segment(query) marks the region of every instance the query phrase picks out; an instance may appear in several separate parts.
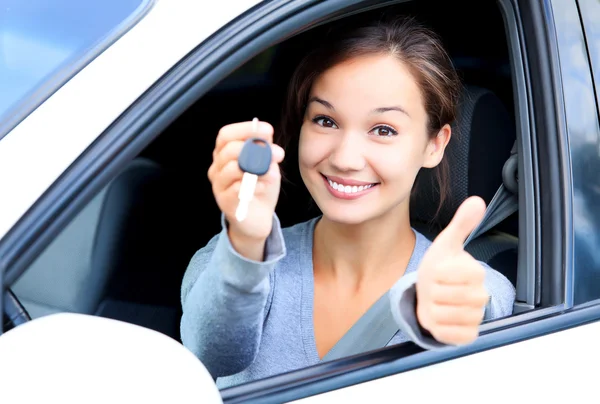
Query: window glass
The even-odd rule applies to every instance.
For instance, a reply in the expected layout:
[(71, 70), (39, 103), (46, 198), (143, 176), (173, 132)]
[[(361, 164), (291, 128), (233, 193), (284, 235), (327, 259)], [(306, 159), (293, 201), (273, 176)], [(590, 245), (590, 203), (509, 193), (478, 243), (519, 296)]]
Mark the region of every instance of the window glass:
[(583, 23), (586, 38), (588, 54), (593, 68), (593, 73), (595, 81), (596, 96), (597, 100), (600, 96), (600, 82), (598, 81), (600, 78), (600, 2), (597, 0), (579, 0), (580, 13)]
[[(575, 273), (575, 303), (580, 303), (600, 298), (600, 256), (597, 252), (600, 247), (600, 178), (597, 174), (600, 170), (600, 129), (598, 124), (600, 80), (600, 2), (596, 0), (578, 0), (579, 9), (565, 7), (570, 13), (561, 11), (559, 22), (567, 27), (559, 37), (563, 49), (567, 49), (569, 57), (561, 60), (561, 66), (563, 70), (569, 137), (573, 166), (573, 192), (575, 240), (574, 251)], [(581, 39), (578, 33), (582, 22), (587, 50), (581, 46)], [(592, 68), (592, 78), (589, 75), (590, 64)]]

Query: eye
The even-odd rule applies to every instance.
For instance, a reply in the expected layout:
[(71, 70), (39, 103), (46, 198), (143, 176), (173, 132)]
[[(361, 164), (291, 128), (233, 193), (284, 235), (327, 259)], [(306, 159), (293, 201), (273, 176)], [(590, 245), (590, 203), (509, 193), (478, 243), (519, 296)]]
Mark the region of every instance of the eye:
[(385, 125), (381, 125), (372, 129), (371, 132), (378, 136), (385, 137), (387, 137), (396, 136), (398, 133), (395, 129), (389, 126)]
[(337, 128), (337, 126), (333, 120), (327, 117), (323, 116), (316, 116), (312, 121), (318, 125), (327, 128)]

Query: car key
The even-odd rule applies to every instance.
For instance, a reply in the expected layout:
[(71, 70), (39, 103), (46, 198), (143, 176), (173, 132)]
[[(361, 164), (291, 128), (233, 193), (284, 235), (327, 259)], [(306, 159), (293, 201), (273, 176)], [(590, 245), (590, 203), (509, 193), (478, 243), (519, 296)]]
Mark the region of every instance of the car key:
[[(244, 173), (242, 179), (240, 189), (238, 195), (239, 202), (236, 211), (236, 219), (240, 222), (246, 218), (249, 206), (254, 194), (258, 178), (268, 172), (271, 162), (272, 157), (271, 152), (271, 147), (266, 140), (256, 137), (251, 137), (245, 141), (238, 159), (238, 164), (240, 168)], [(258, 130), (258, 118), (252, 120), (253, 125), (252, 129), (255, 134)]]

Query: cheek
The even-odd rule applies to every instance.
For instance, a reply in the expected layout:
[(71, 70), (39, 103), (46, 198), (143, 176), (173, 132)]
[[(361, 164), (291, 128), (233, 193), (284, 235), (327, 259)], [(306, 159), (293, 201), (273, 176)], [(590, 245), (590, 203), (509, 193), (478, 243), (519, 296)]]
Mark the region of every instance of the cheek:
[(401, 182), (413, 181), (423, 164), (423, 157), (422, 150), (418, 150), (410, 145), (405, 144), (401, 145), (400, 144), (393, 147), (380, 147), (370, 153), (369, 164), (382, 180), (389, 183), (394, 182), (398, 183)]
[(300, 168), (313, 168), (323, 160), (327, 155), (328, 146), (326, 142), (321, 139), (318, 134), (312, 133), (303, 127), (300, 134), (298, 153), (299, 153), (298, 157)]

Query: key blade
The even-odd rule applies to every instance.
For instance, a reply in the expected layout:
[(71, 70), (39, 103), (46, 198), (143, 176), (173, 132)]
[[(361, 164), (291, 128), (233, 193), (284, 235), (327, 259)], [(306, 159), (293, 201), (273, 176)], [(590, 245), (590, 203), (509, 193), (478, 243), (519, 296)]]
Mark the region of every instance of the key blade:
[(237, 207), (235, 214), (236, 220), (239, 222), (241, 222), (246, 218), (248, 210), (249, 202), (248, 202), (241, 200)]
[[(238, 222), (242, 221), (246, 218), (252, 198), (253, 198), (258, 179), (258, 175), (263, 175), (268, 171), (271, 158), (271, 151), (270, 146), (265, 140), (257, 138), (251, 138), (246, 141), (238, 158), (238, 164), (241, 170), (244, 171), (238, 195), (239, 202), (236, 211), (235, 215)], [(258, 119), (254, 118), (252, 122), (252, 132), (257, 134), (258, 128)]]
[(236, 211), (236, 219), (240, 222), (244, 220), (247, 215), (249, 205), (254, 195), (255, 190), (258, 178), (256, 175), (245, 172), (243, 175), (238, 196), (239, 202)]
[(238, 195), (238, 199), (250, 201), (253, 198), (258, 178), (256, 175), (248, 173), (244, 173), (242, 179)]

